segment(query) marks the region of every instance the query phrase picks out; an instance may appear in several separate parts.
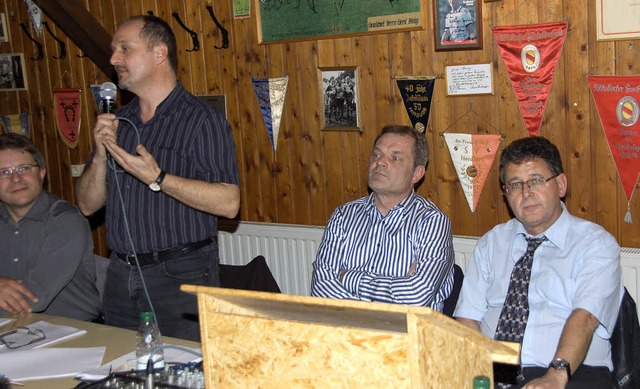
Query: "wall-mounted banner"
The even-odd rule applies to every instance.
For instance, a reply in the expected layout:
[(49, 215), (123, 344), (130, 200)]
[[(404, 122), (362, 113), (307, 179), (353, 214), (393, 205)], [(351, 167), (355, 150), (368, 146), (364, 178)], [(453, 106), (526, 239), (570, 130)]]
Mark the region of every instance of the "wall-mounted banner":
[[(640, 76), (588, 76), (587, 80), (601, 121), (604, 132), (629, 204), (637, 181), (640, 174), (640, 124), (638, 120), (640, 116)], [(631, 223), (631, 216), (629, 206), (624, 222)]]
[(525, 125), (530, 136), (537, 136), (542, 121), (552, 83), (565, 39), (568, 23), (564, 21), (548, 23), (511, 26), (498, 26), (492, 27), (494, 38), (498, 45), (505, 66), (511, 80)]
[(41, 37), (42, 35), (42, 26), (43, 14), (40, 8), (31, 0), (24, 0), (27, 8), (34, 28), (38, 36)]
[(397, 85), (400, 91), (408, 115), (413, 126), (419, 133), (424, 134), (428, 123), (430, 108), (435, 81), (435, 76), (405, 76), (401, 77), (396, 77)]
[(477, 135), (458, 133), (444, 133), (444, 137), (451, 155), (452, 160), (462, 188), (472, 213), (475, 211), (479, 198), (500, 145), (501, 140), (501, 136), (489, 134)]
[(288, 82), (288, 76), (287, 75), (278, 78), (258, 79), (252, 78), (254, 90), (257, 96), (267, 133), (272, 144), (274, 151), (277, 149), (279, 131), (287, 88)]
[(0, 115), (0, 120), (4, 129), (4, 133), (15, 133), (30, 137), (29, 112), (24, 113), (9, 115)]
[(64, 142), (71, 148), (76, 148), (80, 128), (81, 112), (81, 105), (80, 94), (83, 89), (77, 88), (71, 88), (67, 89), (53, 89), (55, 114), (56, 122), (58, 130)]

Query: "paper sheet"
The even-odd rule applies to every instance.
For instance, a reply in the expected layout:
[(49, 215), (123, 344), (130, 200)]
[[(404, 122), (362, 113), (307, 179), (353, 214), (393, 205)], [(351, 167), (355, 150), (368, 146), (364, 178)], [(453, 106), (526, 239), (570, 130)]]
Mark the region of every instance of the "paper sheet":
[(5, 353), (12, 354), (18, 350), (24, 351), (30, 349), (35, 349), (61, 342), (68, 339), (77, 337), (86, 334), (87, 330), (79, 329), (74, 327), (59, 325), (44, 321), (39, 321), (26, 326), (31, 329), (39, 329), (43, 331), (46, 336), (46, 339), (17, 349), (10, 349), (0, 342), (0, 354)]
[(0, 326), (2, 326), (11, 322), (12, 321), (14, 320), (10, 318), (0, 318)]
[(17, 350), (10, 353), (6, 353), (0, 354), (0, 366), (2, 366), (2, 373), (13, 381), (24, 381), (73, 376), (82, 371), (97, 368), (101, 363), (106, 349), (103, 345), (102, 347), (82, 348), (51, 348), (24, 350)]
[[(83, 371), (76, 376), (78, 379), (90, 381), (103, 379), (112, 372), (124, 371), (136, 369), (136, 359), (135, 352), (132, 352), (113, 360), (99, 368)], [(165, 360), (167, 364), (184, 363), (195, 361), (200, 361), (202, 357), (196, 357), (202, 353), (200, 348), (187, 348), (197, 353), (197, 355), (185, 351), (170, 348), (166, 348), (164, 351)]]

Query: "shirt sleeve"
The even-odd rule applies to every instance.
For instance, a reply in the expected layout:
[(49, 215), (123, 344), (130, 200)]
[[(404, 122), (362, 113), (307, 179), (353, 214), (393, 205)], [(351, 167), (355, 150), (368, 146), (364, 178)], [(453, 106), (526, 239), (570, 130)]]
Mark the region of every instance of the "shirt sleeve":
[(489, 288), (490, 268), (490, 263), (487, 256), (488, 250), (487, 251), (488, 244), (486, 236), (478, 241), (467, 264), (464, 274), (465, 274), (458, 301), (453, 316), (482, 322), (488, 306), (487, 299), (487, 292)]
[(23, 282), (40, 300), (32, 306), (33, 312), (41, 312), (47, 309), (51, 302), (72, 279), (81, 265), (82, 259), (89, 246), (92, 246), (91, 233), (88, 221), (74, 208), (62, 212), (56, 216), (51, 216), (42, 238), (44, 242), (37, 258), (37, 265), (32, 268)]

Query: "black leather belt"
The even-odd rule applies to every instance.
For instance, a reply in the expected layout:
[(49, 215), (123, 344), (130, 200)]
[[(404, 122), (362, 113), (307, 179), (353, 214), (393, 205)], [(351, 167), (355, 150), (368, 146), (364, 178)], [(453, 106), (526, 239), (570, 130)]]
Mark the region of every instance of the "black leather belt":
[[(214, 238), (209, 238), (209, 239), (187, 244), (181, 245), (171, 249), (156, 252), (137, 254), (138, 261), (141, 267), (178, 258), (184, 255), (204, 247), (212, 243)], [(136, 266), (135, 254), (127, 254), (115, 253), (118, 258), (131, 266)]]

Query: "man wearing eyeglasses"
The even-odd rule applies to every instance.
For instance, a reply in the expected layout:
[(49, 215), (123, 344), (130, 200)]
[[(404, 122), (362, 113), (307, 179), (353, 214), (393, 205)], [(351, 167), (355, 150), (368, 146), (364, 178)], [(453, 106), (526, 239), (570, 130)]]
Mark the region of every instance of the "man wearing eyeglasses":
[(530, 388), (614, 388), (611, 376), (612, 364), (609, 339), (615, 325), (623, 291), (620, 263), (620, 248), (614, 237), (598, 225), (570, 214), (563, 202), (568, 186), (558, 149), (546, 139), (539, 136), (515, 140), (502, 153), (500, 164), (500, 177), (506, 199), (515, 218), (497, 226), (480, 238), (467, 266), (465, 277), (454, 316), (462, 323), (494, 339), (521, 343), (521, 369), (516, 368), (511, 386), (505, 385), (495, 387)]
[(43, 155), (28, 138), (18, 134), (0, 134), (0, 316), (38, 312), (84, 320), (96, 319), (102, 310), (96, 283), (95, 263), (91, 231), (88, 223), (76, 207), (43, 190), (43, 182), (46, 175), (46, 167)]

